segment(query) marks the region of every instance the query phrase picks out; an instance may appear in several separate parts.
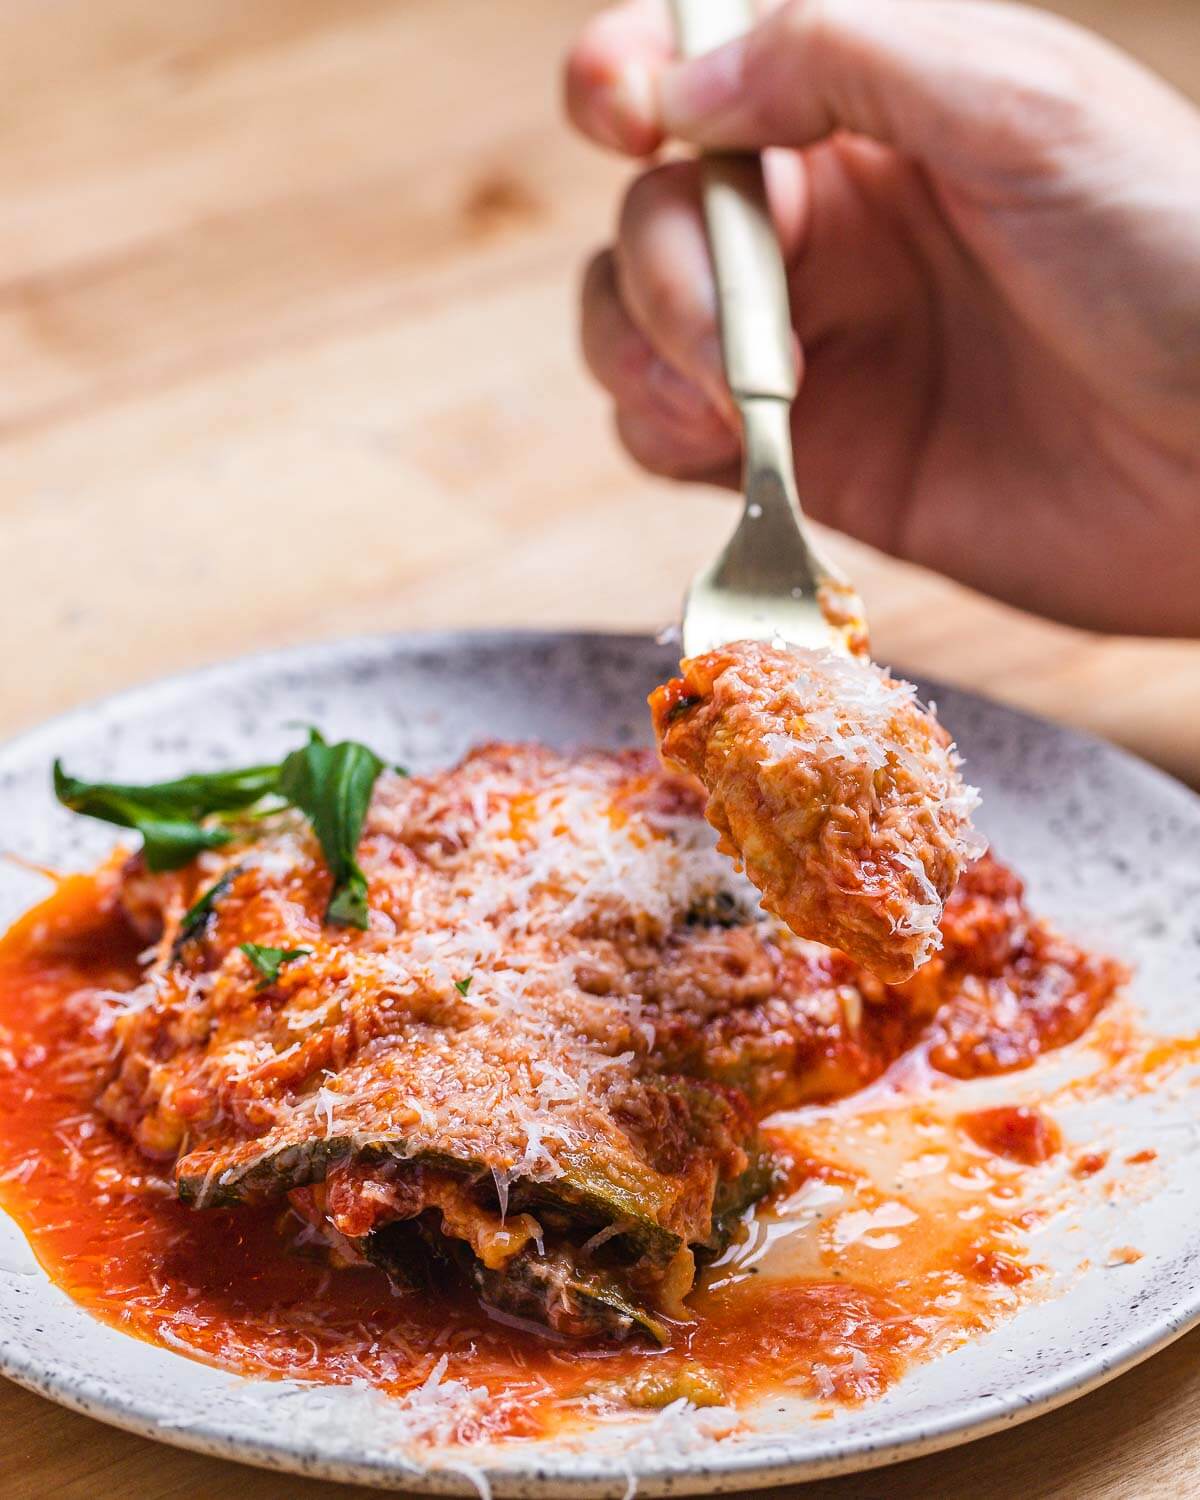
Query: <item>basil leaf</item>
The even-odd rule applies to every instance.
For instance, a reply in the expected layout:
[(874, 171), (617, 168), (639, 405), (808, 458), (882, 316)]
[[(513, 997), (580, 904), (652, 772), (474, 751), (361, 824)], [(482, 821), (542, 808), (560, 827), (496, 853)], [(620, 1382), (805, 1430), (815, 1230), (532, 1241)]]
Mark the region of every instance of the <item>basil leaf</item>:
[(189, 863), (201, 852), (218, 848), (230, 842), (232, 835), (227, 829), (207, 828), (197, 823), (178, 820), (169, 821), (137, 813), (126, 826), (132, 827), (142, 835), (144, 855), (148, 869), (156, 873), (177, 869)]
[(469, 975), (465, 979), (454, 981), (454, 985), (459, 994), (465, 998), (468, 994), (472, 983), (473, 975)]
[(261, 977), (256, 989), (262, 990), (277, 981), (282, 967), (286, 964), (310, 955), (312, 950), (306, 948), (284, 949), (260, 945), (250, 942), (245, 942), (238, 945)]
[(199, 934), (213, 914), (216, 902), (229, 888), (235, 878), (246, 867), (238, 865), (226, 872), (207, 890), (196, 901), (183, 916), (172, 948), (172, 957), (176, 957), (184, 943)]
[(275, 789), (279, 768), (265, 765), (236, 771), (194, 775), (167, 782), (142, 786), (84, 781), (65, 772), (59, 759), (54, 762), (54, 792), (59, 801), (70, 809), (141, 833), (147, 865), (154, 873), (182, 867), (202, 851), (226, 845), (233, 836), (225, 829), (204, 828), (199, 820), (213, 813), (242, 810)]
[(59, 799), (74, 810), (91, 813), (91, 802), (103, 807), (110, 798), (134, 804), (160, 818), (172, 815), (185, 819), (197, 819), (216, 812), (228, 812), (249, 806), (277, 788), (279, 769), (277, 765), (263, 765), (236, 770), (194, 774), (170, 781), (141, 785), (110, 783), (89, 783), (68, 775), (57, 760), (55, 766), (55, 789)]
[(308, 745), (288, 755), (280, 768), (278, 791), (306, 814), (314, 828), (334, 880), (325, 920), (366, 930), (369, 924), (366, 878), (357, 861), (357, 848), (374, 784), (384, 763), (363, 744), (347, 740), (330, 746), (316, 730), (311, 730)]
[(243, 812), (268, 797), (279, 797), (302, 810), (314, 827), (334, 879), (326, 920), (365, 929), (369, 923), (366, 880), (357, 862), (357, 847), (374, 783), (384, 763), (363, 745), (349, 740), (330, 746), (314, 728), (307, 745), (289, 755), (280, 766), (264, 765), (224, 772), (189, 775), (175, 780), (142, 786), (84, 781), (66, 774), (59, 760), (54, 764), (54, 789), (59, 801), (72, 810), (141, 832), (147, 866), (155, 873), (182, 867), (203, 851), (224, 846), (235, 836), (227, 828), (205, 826), (203, 819)]

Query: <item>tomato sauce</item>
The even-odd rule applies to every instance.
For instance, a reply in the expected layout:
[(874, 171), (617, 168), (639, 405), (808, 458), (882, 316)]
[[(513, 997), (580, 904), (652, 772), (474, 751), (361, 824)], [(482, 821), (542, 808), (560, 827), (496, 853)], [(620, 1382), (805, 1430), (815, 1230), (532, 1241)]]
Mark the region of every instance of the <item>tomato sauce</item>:
[[(1058, 1146), (1052, 1126), (1014, 1109), (968, 1131), (991, 1155), (966, 1142), (952, 1112), (943, 1119), (925, 1107), (828, 1111), (824, 1122), (783, 1121), (775, 1140), (793, 1165), (774, 1200), (747, 1218), (742, 1237), (707, 1271), (691, 1301), (692, 1321), (673, 1325), (670, 1347), (568, 1345), (490, 1320), (470, 1295), (406, 1291), (370, 1267), (330, 1268), (298, 1218), (279, 1206), (196, 1211), (177, 1202), (168, 1174), (138, 1153), (94, 1107), (116, 1061), (108, 1017), (139, 978), (138, 941), (115, 905), (116, 871), (111, 867), (93, 876), (68, 877), (0, 943), (0, 1196), (50, 1276), (90, 1313), (119, 1329), (221, 1367), (256, 1376), (364, 1382), (397, 1395), (421, 1383), (444, 1354), (446, 1376), (489, 1388), (486, 1435), (536, 1435), (561, 1420), (562, 1398), (657, 1406), (686, 1394), (699, 1404), (729, 1403), (781, 1385), (812, 1398), (856, 1402), (883, 1392), (910, 1362), (951, 1346), (1005, 1314), (1035, 1274), (1022, 1240), (1032, 1216), (1021, 1192), (1022, 1174)], [(861, 1166), (874, 1150), (882, 1163), (873, 1175)]]
[(1046, 1161), (1061, 1149), (1061, 1133), (1055, 1123), (1037, 1109), (1023, 1106), (1003, 1106), (977, 1111), (960, 1117), (960, 1123), (970, 1138), (990, 1152), (1031, 1165)]

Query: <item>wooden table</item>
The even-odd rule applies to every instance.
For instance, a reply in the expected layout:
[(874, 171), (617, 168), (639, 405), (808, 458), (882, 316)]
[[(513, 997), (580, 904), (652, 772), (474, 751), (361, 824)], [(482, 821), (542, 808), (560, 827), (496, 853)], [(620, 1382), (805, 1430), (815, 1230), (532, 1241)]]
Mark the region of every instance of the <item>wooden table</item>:
[[(727, 500), (658, 484), (633, 471), (608, 437), (605, 405), (580, 372), (572, 323), (578, 264), (605, 233), (626, 168), (578, 145), (558, 123), (556, 59), (587, 5), (577, 0), (53, 0), (9, 0), (0, 19), (6, 97), (0, 149), (0, 527), (6, 578), (0, 598), (0, 731), (9, 732), (122, 685), (257, 647), (357, 631), (516, 623), (654, 627), (673, 616), (682, 585), (732, 522)], [(866, 594), (879, 655), (1109, 736), (1200, 785), (1200, 647), (1096, 639), (1039, 623), (845, 543), (837, 545)], [(1088, 1399), (1015, 1432), (893, 1470), (804, 1490), (816, 1496), (1136, 1496), (1200, 1492), (1200, 1332)], [(0, 1490), (6, 1497), (333, 1496), (347, 1491), (239, 1469), (116, 1433), (6, 1385), (0, 1388)], [(1200, 95), (1200, 26), (1192, 0), (1071, 0), (1066, 8), (1106, 30)]]

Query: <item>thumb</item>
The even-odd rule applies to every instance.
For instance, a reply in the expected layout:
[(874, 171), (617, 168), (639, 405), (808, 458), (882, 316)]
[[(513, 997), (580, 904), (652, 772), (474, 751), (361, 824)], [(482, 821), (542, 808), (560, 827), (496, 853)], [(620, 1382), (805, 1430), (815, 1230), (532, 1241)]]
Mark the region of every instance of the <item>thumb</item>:
[(1115, 49), (1067, 21), (1025, 7), (980, 0), (791, 0), (745, 35), (704, 56), (668, 67), (660, 79), (661, 122), (669, 132), (706, 149), (805, 146), (841, 129), (888, 143), (939, 171), (966, 181), (1051, 168), (1058, 150), (1085, 135), (1096, 99), (1107, 99), (1109, 118), (1153, 80)]

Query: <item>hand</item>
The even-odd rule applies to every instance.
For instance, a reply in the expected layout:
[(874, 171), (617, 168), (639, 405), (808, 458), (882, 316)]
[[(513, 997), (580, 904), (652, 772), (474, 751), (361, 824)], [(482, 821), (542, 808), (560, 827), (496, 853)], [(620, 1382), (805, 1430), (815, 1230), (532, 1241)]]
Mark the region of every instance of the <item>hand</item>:
[[(702, 147), (775, 147), (766, 158), (769, 193), (787, 261), (803, 386), (792, 416), (798, 484), (811, 514), (851, 535), (1033, 611), (1098, 630), (1200, 636), (1200, 114), (1160, 81), (1098, 38), (1042, 12), (984, 0), (789, 0), (746, 36), (699, 60), (675, 63), (665, 5), (634, 0), (593, 18), (567, 66), (567, 103), (574, 122), (598, 141), (636, 155), (652, 154), (669, 134)], [(675, 161), (646, 170), (625, 196), (616, 243), (589, 265), (583, 295), (583, 344), (590, 368), (615, 399), (618, 431), (633, 457), (654, 473), (738, 484), (736, 419), (721, 373), (712, 284), (693, 162)]]

